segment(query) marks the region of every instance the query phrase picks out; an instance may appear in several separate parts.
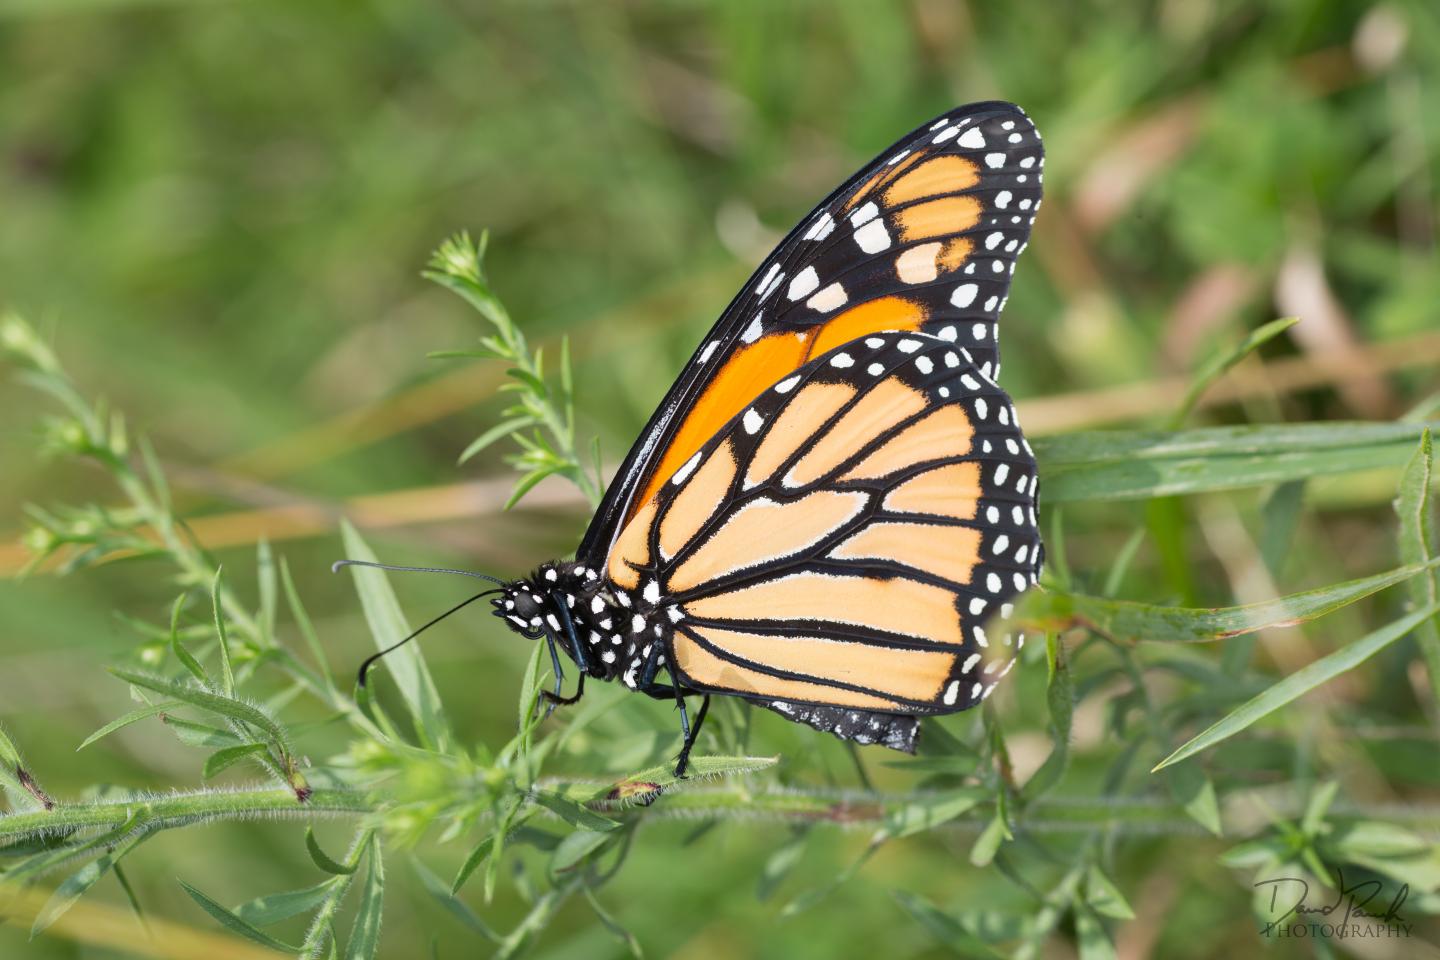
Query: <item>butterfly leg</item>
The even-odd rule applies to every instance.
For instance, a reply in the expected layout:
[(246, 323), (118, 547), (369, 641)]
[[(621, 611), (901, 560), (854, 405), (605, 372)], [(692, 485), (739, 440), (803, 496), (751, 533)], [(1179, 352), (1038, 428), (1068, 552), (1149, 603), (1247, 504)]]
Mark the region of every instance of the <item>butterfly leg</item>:
[(677, 687), (675, 693), (680, 706), (682, 727), (684, 734), (684, 742), (680, 753), (678, 757), (675, 772), (677, 778), (684, 779), (690, 754), (706, 717), (710, 703), (710, 698), (708, 694), (704, 696), (699, 710), (692, 726), (688, 721), (682, 695)]
[(544, 719), (548, 718), (559, 705), (571, 705), (579, 701), (583, 694), (585, 675), (583, 671), (579, 675), (575, 694), (568, 698), (563, 695), (563, 686), (564, 674), (553, 637), (547, 633), (546, 639), (555, 677), (555, 691), (540, 691), (540, 701), (546, 704)]

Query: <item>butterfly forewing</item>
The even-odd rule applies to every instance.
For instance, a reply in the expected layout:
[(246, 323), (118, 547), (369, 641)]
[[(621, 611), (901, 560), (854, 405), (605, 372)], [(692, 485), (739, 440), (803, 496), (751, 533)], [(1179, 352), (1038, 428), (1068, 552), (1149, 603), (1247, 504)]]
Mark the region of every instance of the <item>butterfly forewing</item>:
[(998, 317), (1006, 299), (1016, 257), (1024, 249), (1041, 195), (1043, 152), (1037, 132), (1025, 114), (1012, 104), (993, 102), (961, 107), (908, 134), (827, 198), (766, 259), (705, 338), (633, 447), (580, 545), (578, 558), (601, 565), (624, 528), (720, 429), (768, 387), (843, 344), (883, 331), (921, 331), (968, 350), (977, 372), (993, 378), (998, 371)]
[(754, 397), (641, 506), (620, 536), (607, 564), (611, 581), (624, 584), (652, 577), (677, 611), (671, 661), (682, 684), (694, 690), (742, 695), (769, 705), (816, 704), (877, 713), (920, 714), (961, 710), (984, 696), (1012, 660), (1019, 644), (986, 637), (980, 625), (988, 615), (1031, 584), (1039, 569), (1035, 465), (1009, 400), (964, 349), (932, 335), (899, 332), (867, 335), (816, 357)]

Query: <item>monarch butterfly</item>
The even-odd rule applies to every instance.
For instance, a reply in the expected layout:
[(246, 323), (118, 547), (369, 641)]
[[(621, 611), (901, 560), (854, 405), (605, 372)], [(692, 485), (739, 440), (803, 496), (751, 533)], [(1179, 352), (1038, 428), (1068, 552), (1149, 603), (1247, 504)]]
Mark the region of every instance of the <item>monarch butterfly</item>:
[[(524, 638), (546, 640), (556, 677), (549, 708), (578, 701), (587, 676), (678, 703), (683, 737), (675, 774), (682, 776), (714, 693), (739, 697), (846, 740), (914, 752), (920, 717), (964, 710), (984, 699), (1013, 664), (1024, 637), (987, 638), (981, 623), (1038, 580), (1043, 550), (1037, 531), (1037, 468), (1008, 396), (998, 386), (998, 318), (1041, 200), (1043, 149), (1034, 124), (1013, 104), (986, 101), (954, 109), (905, 136), (830, 195), (781, 242), (736, 296), (683, 369), (624, 461), (571, 561), (550, 563), (493, 591), (493, 613)], [(565, 697), (559, 649), (580, 669), (575, 694)], [(692, 724), (685, 703), (689, 695), (703, 698)]]

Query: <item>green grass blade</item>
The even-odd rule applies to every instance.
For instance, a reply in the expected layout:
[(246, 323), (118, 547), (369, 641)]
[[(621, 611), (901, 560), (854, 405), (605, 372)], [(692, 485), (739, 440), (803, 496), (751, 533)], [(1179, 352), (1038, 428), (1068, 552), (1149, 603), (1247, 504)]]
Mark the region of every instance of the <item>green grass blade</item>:
[(1418, 576), (1440, 565), (1440, 557), (1426, 564), (1401, 567), (1388, 572), (1247, 605), (1217, 608), (1168, 607), (1051, 590), (1032, 590), (1022, 598), (1008, 622), (999, 618), (986, 630), (999, 637), (1013, 631), (1015, 625), (1055, 631), (1082, 624), (1118, 642), (1132, 643), (1141, 642), (1190, 643), (1222, 640), (1268, 628), (1294, 625), (1316, 619), (1389, 587)]
[(319, 670), (328, 690), (334, 695), (336, 689), (328, 660), (308, 613), (300, 599), (286, 559), (282, 556), (279, 563), (280, 581), (291, 615)]
[(1205, 364), (1197, 373), (1171, 422), (1172, 428), (1178, 429), (1185, 421), (1204, 392), (1229, 370), (1262, 345), (1301, 321), (1297, 316), (1272, 321), (1254, 330), (1239, 344), (1231, 350), (1218, 354)]
[(1405, 635), (1440, 611), (1440, 604), (1430, 604), (1312, 663), (1283, 679), (1232, 712), (1183, 745), (1153, 768), (1152, 772), (1168, 767), (1237, 734), (1271, 713), (1331, 679), (1355, 667)]
[[(1435, 558), (1436, 547), (1430, 489), (1435, 480), (1432, 434), (1428, 428), (1422, 435), (1420, 442), (1402, 477), (1395, 507), (1399, 520), (1398, 542), (1402, 561), (1411, 564), (1428, 563)], [(1416, 631), (1416, 638), (1427, 668), (1433, 699), (1440, 706), (1440, 618), (1420, 625)], [(1440, 597), (1440, 577), (1433, 573), (1410, 580), (1408, 587), (1412, 603), (1417, 606), (1435, 603)]]
[[(441, 701), (418, 644), (408, 644), (389, 654), (385, 662), (409, 710), (421, 741), (429, 748), (443, 752), (450, 744), (451, 738)], [(350, 566), (350, 570), (371, 632), (378, 649), (384, 649), (411, 632), (384, 571), (372, 567)], [(344, 521), (342, 531), (346, 555), (351, 559), (375, 562), (376, 556), (354, 527)]]
[(1275, 484), (1322, 475), (1404, 466), (1424, 428), (1423, 424), (1320, 422), (1313, 423), (1206, 428), (1175, 432), (1151, 431), (1100, 431), (1039, 438), (1032, 441), (1041, 470), (1041, 484), (1047, 505), (1078, 501), (1132, 500)]

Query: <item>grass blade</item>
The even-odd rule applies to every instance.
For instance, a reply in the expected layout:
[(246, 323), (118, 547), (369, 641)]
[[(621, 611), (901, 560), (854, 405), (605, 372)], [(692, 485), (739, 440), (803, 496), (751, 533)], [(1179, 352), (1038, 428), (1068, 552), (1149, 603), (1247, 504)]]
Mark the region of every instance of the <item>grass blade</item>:
[(222, 670), (222, 692), (228, 697), (235, 697), (235, 683), (230, 654), (228, 633), (221, 601), (222, 570), (217, 567), (212, 583), (211, 594), (213, 615), (217, 633)]
[(1440, 557), (1423, 565), (1409, 565), (1388, 572), (1251, 604), (1219, 608), (1167, 607), (1053, 590), (1032, 590), (1024, 596), (1009, 619), (996, 618), (993, 628), (987, 626), (987, 633), (1003, 637), (1018, 625), (1055, 631), (1083, 624), (1117, 642), (1195, 643), (1227, 639), (1264, 629), (1294, 625), (1316, 619), (1389, 587), (1440, 567)]
[[(1432, 432), (1426, 430), (1402, 477), (1395, 507), (1399, 520), (1398, 542), (1402, 561), (1411, 564), (1425, 564), (1435, 559), (1434, 523), (1429, 491), (1434, 481)], [(1440, 705), (1440, 618), (1420, 625), (1416, 631), (1416, 638), (1427, 668), (1433, 698)], [(1417, 606), (1434, 603), (1440, 599), (1440, 586), (1434, 573), (1411, 580), (1408, 586), (1411, 602)]]
[(1099, 431), (1038, 438), (1033, 441), (1046, 503), (1129, 500), (1276, 484), (1323, 475), (1404, 466), (1424, 428), (1423, 424), (1318, 422), (1314, 423), (1205, 428), (1175, 432), (1153, 431)]
[(1440, 611), (1440, 602), (1410, 614), (1312, 663), (1283, 679), (1232, 712), (1183, 745), (1153, 768), (1155, 772), (1196, 754), (1244, 730), (1271, 713), (1331, 679), (1353, 668), (1410, 632)]
[(1231, 350), (1218, 354), (1206, 363), (1197, 373), (1171, 422), (1172, 427), (1178, 429), (1185, 421), (1204, 392), (1229, 370), (1262, 345), (1301, 321), (1297, 316), (1271, 321), (1252, 331), (1241, 343)]
[[(418, 645), (409, 644), (396, 650), (386, 658), (386, 664), (409, 709), (419, 737), (428, 748), (442, 751), (447, 748), (451, 739), (439, 696)], [(372, 635), (378, 649), (384, 649), (411, 631), (384, 571), (372, 567), (350, 566), (350, 570)], [(376, 556), (354, 527), (346, 521), (341, 527), (347, 558), (375, 562)]]

